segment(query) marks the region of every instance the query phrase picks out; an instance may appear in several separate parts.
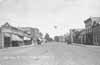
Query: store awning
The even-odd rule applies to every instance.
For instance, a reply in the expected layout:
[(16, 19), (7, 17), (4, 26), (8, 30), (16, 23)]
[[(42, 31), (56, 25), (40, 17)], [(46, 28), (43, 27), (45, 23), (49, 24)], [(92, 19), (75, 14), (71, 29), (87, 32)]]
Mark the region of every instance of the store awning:
[(12, 35), (11, 38), (11, 40), (16, 41), (23, 41), (23, 39), (16, 35)]
[(24, 40), (30, 40), (30, 38), (26, 37), (24, 37)]
[(12, 36), (8, 33), (4, 33), (5, 38), (6, 37), (9, 37)]

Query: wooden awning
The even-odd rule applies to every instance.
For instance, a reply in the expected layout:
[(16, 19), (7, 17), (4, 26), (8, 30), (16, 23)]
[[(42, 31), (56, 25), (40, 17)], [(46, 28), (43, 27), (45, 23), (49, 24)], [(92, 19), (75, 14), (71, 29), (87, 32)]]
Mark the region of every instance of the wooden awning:
[(30, 40), (32, 38), (24, 37), (24, 40)]
[(23, 41), (23, 39), (16, 35), (12, 35), (11, 38), (12, 41)]
[(5, 38), (6, 37), (10, 37), (12, 35), (9, 33), (4, 33)]

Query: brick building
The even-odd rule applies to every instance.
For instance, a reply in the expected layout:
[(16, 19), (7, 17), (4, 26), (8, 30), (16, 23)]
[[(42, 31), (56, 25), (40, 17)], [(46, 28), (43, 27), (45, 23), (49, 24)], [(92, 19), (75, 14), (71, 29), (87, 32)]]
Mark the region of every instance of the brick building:
[(86, 36), (85, 40), (86, 38), (85, 43), (85, 44), (98, 45), (100, 45), (100, 17), (91, 17), (87, 19), (83, 22), (85, 23), (86, 34), (83, 34)]

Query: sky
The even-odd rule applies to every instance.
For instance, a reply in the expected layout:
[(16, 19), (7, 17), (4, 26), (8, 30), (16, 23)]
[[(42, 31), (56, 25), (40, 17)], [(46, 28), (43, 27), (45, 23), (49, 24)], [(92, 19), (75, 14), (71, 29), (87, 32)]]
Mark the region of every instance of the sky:
[[(0, 0), (0, 25), (2, 25), (6, 22), (8, 22), (12, 25), (18, 27), (32, 27), (39, 28), (40, 30), (43, 34), (48, 33), (49, 33), (51, 37), (55, 36), (56, 35), (62, 35), (68, 32), (70, 30), (68, 29), (79, 28), (84, 28), (85, 24), (84, 26), (84, 20), (90, 17), (91, 16), (95, 17), (99, 17), (100, 15), (100, 0)], [(56, 27), (56, 28), (53, 27), (57, 26)]]

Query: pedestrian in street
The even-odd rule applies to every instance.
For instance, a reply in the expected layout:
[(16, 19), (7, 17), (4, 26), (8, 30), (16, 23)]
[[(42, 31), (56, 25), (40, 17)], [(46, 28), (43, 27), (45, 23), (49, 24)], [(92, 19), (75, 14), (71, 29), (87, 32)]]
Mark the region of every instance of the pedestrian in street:
[(37, 40), (37, 44), (40, 45), (41, 45), (41, 41), (39, 37)]

